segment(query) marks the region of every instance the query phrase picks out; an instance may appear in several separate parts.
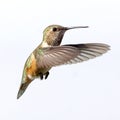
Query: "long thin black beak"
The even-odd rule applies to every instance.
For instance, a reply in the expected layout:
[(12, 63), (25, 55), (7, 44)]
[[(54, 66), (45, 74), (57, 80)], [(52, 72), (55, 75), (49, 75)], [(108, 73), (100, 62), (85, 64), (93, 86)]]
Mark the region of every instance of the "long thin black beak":
[(66, 30), (74, 29), (79, 28), (88, 28), (90, 26), (75, 26), (73, 27), (66, 27)]

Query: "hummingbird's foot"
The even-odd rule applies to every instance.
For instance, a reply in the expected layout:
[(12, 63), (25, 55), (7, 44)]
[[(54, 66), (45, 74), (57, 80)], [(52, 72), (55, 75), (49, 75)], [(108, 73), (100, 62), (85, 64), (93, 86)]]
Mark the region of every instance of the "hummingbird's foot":
[(48, 70), (45, 74), (45, 78), (46, 80), (49, 74), (49, 71)]
[(42, 79), (43, 81), (43, 74), (41, 73), (39, 73), (41, 81)]

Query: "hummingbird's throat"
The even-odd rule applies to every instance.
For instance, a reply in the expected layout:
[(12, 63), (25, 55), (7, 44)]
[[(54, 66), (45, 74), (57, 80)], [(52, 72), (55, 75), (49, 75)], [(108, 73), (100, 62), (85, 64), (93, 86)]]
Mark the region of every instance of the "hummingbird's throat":
[(62, 41), (63, 35), (60, 36), (53, 41), (52, 46), (59, 46), (60, 45)]

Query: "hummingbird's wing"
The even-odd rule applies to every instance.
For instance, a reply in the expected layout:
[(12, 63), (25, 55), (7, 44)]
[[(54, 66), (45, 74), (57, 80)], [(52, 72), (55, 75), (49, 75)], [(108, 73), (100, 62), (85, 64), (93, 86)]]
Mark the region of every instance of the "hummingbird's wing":
[(65, 64), (69, 64), (76, 63), (88, 60), (89, 59), (94, 58), (101, 55), (105, 53), (109, 50), (109, 46), (107, 44), (97, 43), (90, 43), (86, 44), (74, 44), (58, 46), (48, 47), (42, 49), (42, 52), (40, 48), (38, 53), (41, 54), (36, 56), (38, 61), (38, 66), (41, 68), (45, 68), (46, 66), (46, 68), (60, 65)]

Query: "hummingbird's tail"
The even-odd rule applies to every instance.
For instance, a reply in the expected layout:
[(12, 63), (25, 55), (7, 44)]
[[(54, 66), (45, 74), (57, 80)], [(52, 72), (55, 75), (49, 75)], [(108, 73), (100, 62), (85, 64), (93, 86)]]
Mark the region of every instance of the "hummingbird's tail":
[(27, 82), (29, 81), (25, 82), (26, 83), (21, 83), (17, 96), (17, 99), (19, 99), (23, 94), (27, 88), (28, 86), (32, 81)]

